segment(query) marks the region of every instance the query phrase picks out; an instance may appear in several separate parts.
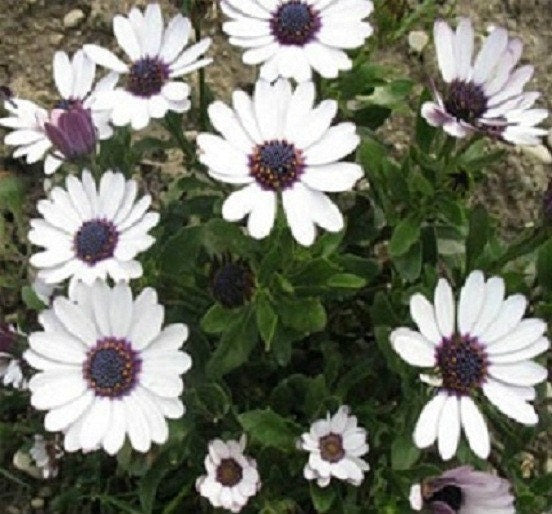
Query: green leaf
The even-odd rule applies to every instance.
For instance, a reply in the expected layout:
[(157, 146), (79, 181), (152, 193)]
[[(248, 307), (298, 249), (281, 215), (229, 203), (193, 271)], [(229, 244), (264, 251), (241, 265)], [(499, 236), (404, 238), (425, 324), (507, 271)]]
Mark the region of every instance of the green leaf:
[(552, 291), (552, 239), (549, 239), (545, 244), (540, 247), (537, 257), (537, 274), (539, 283), (545, 290)]
[(267, 294), (263, 292), (259, 292), (255, 300), (255, 307), (257, 326), (262, 339), (265, 343), (265, 349), (269, 352), (275, 335), (278, 317), (272, 306)]
[(472, 209), (469, 220), (469, 231), (466, 243), (466, 273), (474, 269), (475, 269), (478, 259), (482, 254), (489, 237), (490, 229), (488, 215), (484, 207), (479, 205)]
[(233, 322), (223, 334), (216, 348), (206, 366), (206, 371), (207, 375), (214, 378), (219, 377), (240, 366), (246, 362), (258, 339), (258, 336), (254, 313), (252, 307), (248, 306)]
[(389, 251), (392, 256), (397, 257), (406, 254), (411, 247), (419, 240), (420, 234), (420, 223), (417, 221), (410, 218), (406, 218), (399, 223), (394, 230), (389, 245)]
[(333, 487), (320, 488), (312, 482), (310, 484), (310, 493), (312, 502), (317, 512), (321, 513), (325, 513), (329, 512), (336, 498), (336, 493)]
[(425, 119), (421, 114), (421, 108), (424, 102), (432, 100), (433, 95), (428, 88), (424, 88), (420, 98), (416, 123), (416, 142), (422, 151), (427, 154), (430, 149), (436, 133), (436, 128), (429, 125)]
[(419, 458), (421, 451), (414, 445), (411, 437), (401, 435), (393, 441), (391, 448), (391, 465), (393, 470), (403, 471), (411, 468)]
[(395, 266), (404, 280), (411, 282), (415, 281), (420, 275), (422, 267), (422, 244), (418, 241), (409, 249), (407, 253), (393, 259)]
[(160, 260), (160, 268), (167, 274), (174, 276), (181, 273), (184, 273), (192, 269), (196, 262), (200, 247), (201, 235), (201, 227), (196, 226), (184, 227), (177, 231), (166, 243), (161, 253)]
[(295, 442), (301, 431), (301, 427), (294, 422), (281, 416), (273, 411), (269, 408), (262, 410), (252, 410), (238, 415), (238, 420), (244, 429), (254, 440), (263, 445), (273, 447), (282, 450), (291, 450), (295, 448)]
[(138, 491), (143, 514), (150, 514), (152, 511), (154, 506), (157, 490), (165, 475), (169, 472), (170, 468), (169, 452), (165, 452), (158, 458), (147, 472), (140, 480), (138, 488)]
[(313, 298), (294, 299), (290, 298), (284, 298), (278, 302), (277, 310), (284, 324), (300, 332), (307, 334), (323, 330), (326, 325), (327, 319), (325, 310), (319, 299)]
[(200, 324), (203, 331), (209, 334), (215, 334), (223, 332), (232, 324), (241, 313), (241, 309), (228, 309), (217, 303), (212, 306), (202, 318)]
[(36, 294), (32, 287), (28, 286), (23, 286), (21, 292), (22, 299), (26, 307), (32, 310), (36, 311), (40, 311), (46, 308), (46, 305), (42, 301)]
[(345, 273), (336, 274), (329, 278), (327, 282), (327, 285), (334, 288), (357, 289), (364, 287), (366, 284), (366, 280), (363, 278), (353, 274)]
[(0, 176), (0, 205), (2, 209), (6, 207), (13, 212), (18, 212), (21, 210), (25, 200), (25, 188), (22, 179), (14, 175), (10, 175), (3, 172)]
[(190, 393), (194, 398), (195, 405), (205, 414), (209, 416), (213, 420), (220, 420), (227, 414), (230, 408), (231, 401), (223, 388), (218, 384), (213, 382), (211, 383), (204, 383), (199, 385), (195, 388), (190, 390)]

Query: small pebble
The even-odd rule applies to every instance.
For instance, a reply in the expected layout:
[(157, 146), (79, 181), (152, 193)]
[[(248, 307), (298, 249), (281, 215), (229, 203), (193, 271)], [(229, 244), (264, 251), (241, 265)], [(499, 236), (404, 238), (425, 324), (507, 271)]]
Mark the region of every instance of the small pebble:
[(529, 146), (524, 146), (521, 147), (523, 153), (536, 159), (541, 162), (545, 164), (552, 164), (552, 155), (547, 147), (543, 145)]
[(85, 15), (83, 11), (79, 9), (73, 9), (66, 14), (63, 20), (64, 27), (69, 28), (74, 28), (78, 26), (85, 19)]
[(424, 49), (427, 45), (429, 41), (429, 35), (424, 31), (411, 31), (408, 36), (408, 43), (411, 50), (416, 53), (422, 53)]

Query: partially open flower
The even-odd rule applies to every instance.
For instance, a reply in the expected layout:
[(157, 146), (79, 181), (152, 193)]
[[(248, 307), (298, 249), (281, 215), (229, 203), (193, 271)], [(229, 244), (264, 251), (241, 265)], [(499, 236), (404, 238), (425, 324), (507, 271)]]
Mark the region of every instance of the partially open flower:
[(34, 435), (34, 443), (29, 452), (35, 463), (35, 465), (39, 472), (41, 478), (45, 480), (57, 477), (59, 470), (59, 465), (58, 461), (63, 457), (64, 453), (62, 449), (55, 439), (46, 440), (42, 435)]
[(533, 75), (534, 69), (530, 64), (516, 68), (522, 54), (523, 44), (519, 39), (509, 38), (507, 30), (498, 27), (491, 32), (474, 61), (474, 31), (470, 20), (462, 17), (455, 32), (444, 20), (438, 20), (434, 26), (434, 38), (439, 66), (445, 86), (441, 89), (435, 88), (433, 102), (426, 102), (422, 107), (422, 116), (433, 126), (439, 127), (452, 136), (462, 138), (479, 131), (514, 144), (527, 145), (536, 145), (540, 143), (539, 137), (546, 134), (546, 130), (536, 126), (548, 116), (548, 110), (532, 108), (539, 96), (539, 92), (523, 92), (523, 88)]
[(336, 414), (316, 421), (310, 426), (310, 431), (303, 434), (298, 444), (299, 448), (310, 452), (308, 463), (304, 466), (304, 475), (307, 480), (316, 480), (319, 487), (325, 487), (329, 484), (332, 477), (345, 481), (355, 486), (359, 486), (363, 482), (365, 472), (369, 470), (369, 464), (361, 458), (369, 449), (366, 440), (367, 433), (365, 429), (357, 425), (357, 417), (350, 415), (349, 406), (341, 406)]
[(470, 465), (449, 470), (439, 476), (428, 479), (421, 484), (412, 485), (410, 496), (410, 504), (413, 510), (419, 511), (423, 509), (432, 514), (515, 514), (514, 498), (510, 492), (510, 485), (508, 481), (488, 473), (474, 471)]
[(54, 109), (51, 113), (49, 120), (45, 124), (45, 131), (53, 145), (62, 155), (67, 161), (73, 161), (92, 153), (95, 149), (96, 145), (96, 130), (94, 126), (90, 109), (83, 108), (81, 104), (79, 103), (66, 109)]
[(239, 512), (247, 503), (249, 499), (257, 493), (261, 485), (259, 474), (256, 468), (256, 461), (244, 455), (246, 439), (243, 435), (239, 441), (233, 440), (225, 442), (219, 439), (212, 440), (209, 444), (209, 452), (205, 459), (207, 474), (198, 478), (196, 482), (196, 488), (201, 495), (207, 498), (214, 507), (222, 507), (235, 513)]
[(236, 308), (241, 306), (250, 301), (255, 289), (255, 278), (253, 273), (246, 261), (242, 260), (235, 261), (228, 257), (225, 257), (220, 261), (215, 262), (211, 275), (211, 289), (213, 297), (223, 306), (229, 308)]

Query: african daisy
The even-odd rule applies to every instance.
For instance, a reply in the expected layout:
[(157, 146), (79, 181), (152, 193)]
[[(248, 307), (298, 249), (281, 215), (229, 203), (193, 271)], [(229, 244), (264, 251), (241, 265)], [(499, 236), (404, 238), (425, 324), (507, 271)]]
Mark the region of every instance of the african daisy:
[(504, 28), (496, 28), (490, 33), (473, 62), (474, 33), (471, 21), (462, 17), (455, 32), (441, 19), (434, 24), (434, 36), (439, 66), (445, 85), (444, 89), (434, 88), (435, 101), (425, 103), (422, 107), (422, 114), (429, 124), (442, 128), (451, 135), (460, 139), (476, 132), (482, 132), (514, 144), (535, 145), (540, 143), (539, 136), (546, 135), (546, 130), (535, 126), (548, 116), (547, 110), (532, 108), (541, 93), (535, 92), (523, 92), (523, 88), (533, 75), (534, 69), (530, 64), (516, 68), (522, 54), (523, 44), (519, 39), (511, 39)]
[(518, 294), (504, 298), (505, 286), (502, 278), (495, 277), (485, 280), (482, 271), (475, 271), (470, 274), (461, 290), (456, 314), (452, 289), (446, 279), (440, 279), (436, 288), (433, 305), (419, 292), (410, 298), (410, 313), (419, 330), (415, 331), (408, 328), (398, 328), (391, 333), (390, 340), (393, 348), (407, 363), (419, 367), (434, 368), (437, 377), (422, 376), (423, 380), (438, 387), (437, 393), (425, 406), (418, 420), (414, 433), (414, 441), (419, 448), (430, 447), (437, 438), (439, 453), (447, 461), (455, 455), (462, 427), (472, 450), (481, 458), (487, 458), (490, 452), (490, 436), (484, 419), (473, 399), (480, 391), (505, 415), (525, 425), (535, 425), (539, 418), (530, 402), (535, 398), (535, 385), (547, 379), (547, 369), (531, 360), (549, 349), (549, 340), (545, 337), (546, 323), (538, 318), (522, 319), (527, 305), (525, 296)]
[(243, 62), (250, 65), (263, 64), (260, 71), (261, 78), (273, 82), (278, 76), (293, 78), (299, 83), (311, 79), (313, 69), (325, 78), (334, 78), (338, 76), (339, 71), (352, 69), (352, 61), (343, 50), (361, 47), (373, 31), (371, 25), (363, 20), (371, 14), (374, 6), (370, 0), (222, 0), (221, 8), (231, 20), (223, 24), (223, 30), (230, 36), (229, 43), (246, 49), (243, 55)]
[(288, 80), (280, 79), (273, 85), (263, 80), (257, 81), (253, 98), (241, 91), (233, 92), (233, 109), (218, 100), (209, 106), (209, 116), (214, 127), (221, 135), (200, 134), (197, 139), (201, 162), (206, 166), (211, 177), (222, 182), (245, 185), (244, 189), (231, 193), (224, 203), (221, 214), (228, 221), (239, 221), (248, 215), (248, 230), (251, 236), (258, 239), (266, 237), (272, 229), (276, 214), (278, 197), (281, 196), (286, 217), (294, 237), (302, 245), (310, 245), (315, 241), (317, 225), (331, 232), (338, 232), (344, 228), (344, 220), (338, 208), (323, 192), (349, 191), (364, 174), (357, 163), (339, 161), (354, 152), (360, 141), (353, 123), (345, 122), (330, 127), (337, 112), (337, 103), (333, 100), (324, 100), (314, 108), (315, 90), (312, 82), (300, 83), (293, 92)]
[(233, 440), (225, 442), (219, 439), (211, 440), (208, 447), (208, 454), (205, 458), (205, 466), (207, 474), (199, 477), (196, 482), (196, 490), (215, 507), (221, 507), (235, 513), (240, 512), (248, 502), (249, 498), (255, 495), (261, 487), (260, 479), (255, 460), (244, 455), (246, 440), (244, 434), (239, 441)]
[(430, 478), (412, 486), (410, 494), (410, 505), (413, 510), (420, 511), (425, 508), (430, 514), (515, 514), (514, 498), (510, 491), (511, 486), (507, 480), (488, 473), (473, 470), (472, 466), (463, 466), (444, 472), (439, 476)]
[(156, 240), (147, 232), (159, 222), (159, 213), (147, 212), (152, 200), (148, 194), (137, 200), (137, 183), (133, 180), (125, 180), (124, 175), (107, 171), (102, 176), (98, 188), (89, 171), (84, 170), (81, 180), (71, 175), (66, 180), (66, 188), (53, 187), (48, 199), (39, 200), (37, 210), (44, 217), (31, 220), (31, 229), (28, 236), (32, 243), (46, 249), (31, 256), (30, 263), (38, 269), (38, 278), (49, 284), (59, 283), (69, 277), (91, 284), (98, 278), (105, 279), (108, 275), (115, 280), (128, 280), (142, 276), (142, 266), (135, 258), (137, 254), (149, 248)]
[(300, 449), (310, 452), (308, 463), (304, 466), (304, 475), (307, 480), (316, 480), (319, 487), (325, 487), (329, 484), (332, 477), (345, 481), (358, 487), (363, 481), (365, 472), (369, 470), (369, 464), (361, 458), (369, 449), (366, 440), (367, 433), (365, 429), (357, 425), (357, 418), (350, 415), (350, 410), (348, 406), (341, 406), (333, 417), (328, 413), (326, 418), (315, 421), (310, 427), (310, 431), (303, 434), (298, 444)]
[(134, 300), (129, 286), (122, 281), (112, 288), (99, 280), (90, 286), (80, 282), (70, 289), (69, 298), (60, 296), (55, 299), (51, 308), (41, 312), (38, 319), (44, 330), (29, 335), (29, 348), (23, 356), (32, 367), (41, 371), (30, 379), (31, 403), (36, 409), (48, 411), (44, 423), (47, 431), (64, 431), (64, 446), (67, 451), (89, 451), (102, 448), (111, 456), (122, 448), (127, 434), (133, 448), (141, 452), (148, 452), (152, 442), (163, 444), (168, 439), (168, 427), (165, 418), (179, 418), (185, 412), (180, 398), (183, 388), (181, 376), (192, 366), (189, 354), (179, 350), (189, 333), (185, 324), (173, 324), (162, 329), (165, 309), (158, 303), (156, 291), (147, 287)]
[(80, 49), (74, 55), (71, 61), (65, 52), (56, 52), (53, 62), (54, 78), (60, 97), (54, 108), (49, 112), (31, 101), (17, 98), (6, 100), (4, 105), (10, 116), (0, 119), (0, 125), (15, 129), (5, 137), (5, 145), (19, 147), (14, 151), (13, 158), (26, 157), (27, 164), (32, 164), (44, 158), (44, 172), (49, 175), (55, 172), (65, 160), (74, 161), (95, 152), (97, 139), (107, 139), (112, 136), (113, 130), (109, 123), (109, 111), (93, 109), (92, 105), (98, 92), (113, 90), (118, 76), (110, 74), (98, 81), (94, 89), (95, 65)]
[(84, 45), (87, 55), (98, 64), (126, 77), (123, 86), (97, 96), (94, 107), (110, 110), (112, 123), (118, 127), (130, 123), (134, 130), (144, 129), (149, 123), (150, 118), (163, 118), (168, 110), (182, 113), (190, 108), (189, 85), (175, 79), (213, 62), (211, 58), (200, 58), (210, 46), (211, 40), (206, 38), (184, 50), (191, 33), (191, 22), (178, 13), (165, 27), (159, 4), (149, 4), (143, 13), (137, 8), (133, 8), (127, 16), (117, 15), (113, 21), (114, 34), (119, 45), (126, 54), (130, 62), (126, 64), (109, 50), (94, 44)]

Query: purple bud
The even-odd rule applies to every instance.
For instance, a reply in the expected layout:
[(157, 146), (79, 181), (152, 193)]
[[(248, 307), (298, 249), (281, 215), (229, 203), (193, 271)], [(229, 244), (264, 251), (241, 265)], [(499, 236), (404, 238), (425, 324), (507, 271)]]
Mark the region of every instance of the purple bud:
[(66, 109), (54, 109), (50, 116), (50, 121), (45, 124), (45, 130), (50, 140), (56, 149), (69, 161), (74, 160), (91, 153), (95, 150), (96, 144), (96, 133), (92, 118), (90, 109), (84, 109), (79, 104), (75, 104)]
[(16, 335), (9, 325), (5, 323), (0, 323), (0, 353), (9, 353), (16, 339)]

